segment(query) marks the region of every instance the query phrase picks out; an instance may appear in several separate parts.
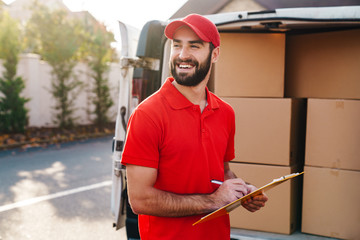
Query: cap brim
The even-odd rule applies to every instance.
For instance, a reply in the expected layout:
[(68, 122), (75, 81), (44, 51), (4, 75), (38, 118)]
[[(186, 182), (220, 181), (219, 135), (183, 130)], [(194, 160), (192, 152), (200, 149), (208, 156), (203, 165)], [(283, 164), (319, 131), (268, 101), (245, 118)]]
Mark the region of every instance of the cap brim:
[(183, 26), (187, 26), (191, 28), (200, 39), (206, 42), (210, 42), (210, 40), (196, 27), (186, 22), (178, 20), (177, 20), (168, 24), (164, 32), (166, 37), (170, 39), (173, 39), (173, 36), (178, 29)]

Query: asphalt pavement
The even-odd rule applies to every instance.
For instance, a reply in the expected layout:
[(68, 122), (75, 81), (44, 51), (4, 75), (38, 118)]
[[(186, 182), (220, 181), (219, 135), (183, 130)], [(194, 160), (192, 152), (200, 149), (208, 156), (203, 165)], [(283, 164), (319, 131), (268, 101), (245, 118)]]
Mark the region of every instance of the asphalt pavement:
[(110, 207), (111, 185), (111, 174), (112, 164), (111, 155), (112, 137), (104, 138), (51, 146), (45, 149), (40, 148), (30, 149), (25, 152), (14, 150), (0, 152), (0, 240), (21, 240), (25, 239), (44, 240), (70, 240), (74, 239), (99, 240), (125, 239), (125, 228), (115, 232), (112, 226), (113, 220)]

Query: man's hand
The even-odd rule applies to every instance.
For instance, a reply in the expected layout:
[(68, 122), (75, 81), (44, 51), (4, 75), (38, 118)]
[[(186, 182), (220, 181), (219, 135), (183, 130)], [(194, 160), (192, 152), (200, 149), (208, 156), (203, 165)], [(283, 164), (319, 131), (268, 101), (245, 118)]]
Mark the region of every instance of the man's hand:
[[(257, 195), (243, 202), (242, 205), (244, 208), (251, 212), (254, 212), (259, 210), (266, 205), (265, 204), (265, 203), (268, 199), (268, 197), (263, 193), (259, 195)], [(257, 189), (255, 186), (251, 185), (247, 185), (247, 190), (248, 190), (247, 194), (248, 194), (256, 190)]]
[(223, 183), (212, 195), (214, 203), (216, 203), (216, 207), (219, 208), (224, 206), (244, 196), (248, 193), (248, 188), (246, 184), (242, 179), (238, 178), (233, 178), (235, 179), (229, 179), (223, 182)]

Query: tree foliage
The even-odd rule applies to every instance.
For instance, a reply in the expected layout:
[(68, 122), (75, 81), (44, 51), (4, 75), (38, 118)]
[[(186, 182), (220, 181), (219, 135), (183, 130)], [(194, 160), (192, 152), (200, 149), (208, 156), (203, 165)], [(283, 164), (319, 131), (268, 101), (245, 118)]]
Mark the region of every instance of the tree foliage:
[(106, 27), (102, 24), (96, 24), (94, 25), (85, 25), (84, 39), (83, 51), (83, 55), (87, 62), (91, 70), (91, 76), (93, 80), (93, 87), (92, 91), (93, 93), (92, 102), (95, 106), (93, 113), (95, 117), (94, 123), (101, 129), (109, 122), (108, 113), (109, 108), (113, 105), (113, 102), (110, 95), (110, 91), (108, 79), (106, 75), (109, 69), (109, 64), (113, 59), (115, 55), (114, 49), (111, 47), (111, 43), (114, 42), (114, 35), (106, 29)]
[[(7, 41), (0, 43), (0, 57), (4, 58), (4, 65), (5, 71), (1, 80), (0, 88), (3, 92), (0, 112), (4, 116), (10, 112), (8, 105), (17, 103), (24, 108), (21, 116), (16, 117), (23, 124), (27, 122), (26, 112), (24, 105), (28, 100), (20, 97), (20, 93), (24, 88), (24, 83), (21, 78), (15, 77), (17, 63), (21, 45), (24, 52), (38, 53), (43, 59), (48, 62), (52, 69), (51, 87), (50, 91), (56, 102), (54, 106), (54, 121), (59, 127), (68, 129), (74, 126), (76, 118), (74, 114), (75, 110), (74, 102), (82, 84), (73, 72), (75, 65), (80, 61), (84, 61), (90, 68), (89, 74), (92, 80), (90, 86), (92, 86), (91, 102), (94, 106), (94, 110), (90, 113), (94, 115), (94, 123), (101, 129), (109, 122), (108, 113), (109, 109), (113, 104), (110, 94), (110, 89), (107, 74), (109, 70), (109, 63), (115, 59), (115, 52), (111, 45), (114, 40), (114, 35), (106, 29), (104, 25), (99, 23), (90, 15), (84, 15), (86, 19), (82, 18), (76, 18), (64, 10), (52, 10), (35, 0), (31, 7), (32, 15), (26, 26), (25, 31), (19, 43), (18, 31), (16, 27), (6, 28), (1, 24), (0, 29), (0, 41)], [(3, 17), (3, 11), (0, 4), (0, 22)], [(14, 119), (7, 115), (7, 120), (15, 124)], [(1, 125), (10, 124), (1, 118)], [(12, 100), (6, 103), (5, 98)], [(11, 126), (12, 131), (18, 128)], [(11, 89), (12, 96), (8, 95)], [(15, 100), (16, 93), (19, 97)]]
[(27, 48), (40, 55), (43, 59), (49, 63), (52, 68), (52, 75), (53, 75), (51, 92), (56, 100), (56, 104), (54, 108), (56, 112), (55, 117), (55, 122), (62, 128), (70, 128), (74, 126), (74, 102), (76, 95), (74, 92), (81, 84), (73, 75), (73, 69), (76, 63), (78, 51), (81, 45), (79, 38), (80, 24), (68, 16), (66, 12), (62, 10), (51, 10), (45, 6), (35, 2), (32, 8), (33, 13), (27, 24), (27, 29), (28, 43)]
[(25, 103), (29, 100), (21, 97), (21, 93), (24, 88), (24, 80), (20, 77), (16, 77), (18, 59), (18, 55), (20, 52), (20, 32), (16, 22), (8, 16), (7, 12), (3, 12), (0, 21), (0, 56), (3, 60), (3, 66), (5, 69), (0, 80), (0, 90), (1, 94), (0, 101), (0, 115), (1, 119), (0, 124), (0, 132), (10, 132), (8, 133), (24, 132), (28, 120), (25, 105)]
[(0, 98), (0, 132), (17, 133), (24, 132), (28, 121), (27, 110), (25, 107), (25, 103), (30, 100), (22, 97), (21, 98), (21, 93), (25, 87), (23, 79), (20, 77), (16, 77), (18, 58), (18, 56), (21, 51), (20, 35), (21, 35), (17, 22), (10, 17), (6, 12), (2, 12), (0, 18), (0, 58), (3, 59), (3, 66), (5, 70), (1, 79), (0, 77), (0, 91), (2, 95)]

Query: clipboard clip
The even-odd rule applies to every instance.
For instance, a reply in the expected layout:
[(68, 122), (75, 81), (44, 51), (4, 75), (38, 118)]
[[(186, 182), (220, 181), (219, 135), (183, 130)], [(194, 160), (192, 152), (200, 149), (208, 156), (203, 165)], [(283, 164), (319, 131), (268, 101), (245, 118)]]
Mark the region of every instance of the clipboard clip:
[(297, 173), (299, 172), (295, 173), (289, 174), (273, 180), (273, 182), (276, 182), (284, 180), (295, 177), (296, 176), (303, 174), (305, 172)]

